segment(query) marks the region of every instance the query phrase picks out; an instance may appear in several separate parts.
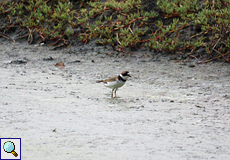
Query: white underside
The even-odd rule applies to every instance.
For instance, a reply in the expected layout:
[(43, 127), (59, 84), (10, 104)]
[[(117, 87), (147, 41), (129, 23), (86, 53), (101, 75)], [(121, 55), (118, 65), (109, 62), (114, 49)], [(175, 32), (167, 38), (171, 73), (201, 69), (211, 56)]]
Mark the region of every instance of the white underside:
[(107, 84), (104, 84), (106, 87), (114, 89), (114, 88), (118, 88), (123, 86), (125, 83), (126, 82), (119, 81), (116, 81), (112, 82), (107, 82)]

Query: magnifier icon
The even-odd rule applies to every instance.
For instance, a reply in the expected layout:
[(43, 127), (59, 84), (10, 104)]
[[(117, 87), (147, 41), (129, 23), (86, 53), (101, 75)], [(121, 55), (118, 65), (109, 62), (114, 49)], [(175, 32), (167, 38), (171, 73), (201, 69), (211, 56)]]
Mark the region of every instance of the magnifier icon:
[(15, 150), (15, 146), (13, 142), (9, 141), (8, 141), (4, 143), (3, 147), (4, 151), (8, 153), (12, 153), (16, 158), (18, 155), (14, 150)]

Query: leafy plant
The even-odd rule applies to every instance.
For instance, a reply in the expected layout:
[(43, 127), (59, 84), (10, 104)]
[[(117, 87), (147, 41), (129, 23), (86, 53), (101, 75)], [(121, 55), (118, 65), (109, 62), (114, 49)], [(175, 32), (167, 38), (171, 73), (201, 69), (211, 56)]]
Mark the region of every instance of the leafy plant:
[[(227, 0), (198, 1), (200, 0), (156, 0), (158, 10), (144, 11), (141, 5), (141, 0), (125, 0), (121, 1), (115, 0), (107, 0), (105, 3), (98, 0), (81, 0), (77, 1), (61, 0), (48, 1), (36, 0), (23, 0), (7, 2), (0, 1), (0, 15), (1, 21), (0, 36), (10, 39), (9, 32), (16, 30), (18, 35), (20, 34), (19, 38), (28, 37), (29, 44), (33, 42), (33, 36), (36, 32), (43, 41), (52, 41), (54, 46), (61, 42), (65, 47), (78, 39), (85, 44), (92, 39), (97, 39), (97, 43), (111, 45), (115, 50), (120, 52), (127, 48), (133, 50), (137, 50), (142, 47), (147, 47), (151, 50), (160, 52), (165, 51), (171, 53), (183, 53), (193, 58), (199, 59), (199, 54), (208, 55), (209, 57), (204, 63), (216, 59), (222, 60), (225, 62), (230, 62), (230, 2)], [(200, 48), (204, 48), (206, 52), (196, 53)]]

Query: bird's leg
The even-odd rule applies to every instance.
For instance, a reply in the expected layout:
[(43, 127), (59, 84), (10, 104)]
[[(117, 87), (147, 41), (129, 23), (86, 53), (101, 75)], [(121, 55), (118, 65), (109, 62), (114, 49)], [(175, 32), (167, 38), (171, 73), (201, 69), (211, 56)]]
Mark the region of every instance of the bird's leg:
[(113, 92), (115, 88), (112, 89), (111, 98), (113, 98)]
[(116, 96), (117, 87), (115, 90), (115, 98)]

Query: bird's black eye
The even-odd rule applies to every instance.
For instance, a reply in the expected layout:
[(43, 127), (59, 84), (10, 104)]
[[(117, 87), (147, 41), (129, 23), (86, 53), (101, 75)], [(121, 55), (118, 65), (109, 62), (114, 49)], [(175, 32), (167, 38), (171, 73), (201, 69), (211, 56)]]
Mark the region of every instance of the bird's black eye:
[(127, 76), (129, 72), (127, 70), (124, 74), (123, 72), (123, 76)]

